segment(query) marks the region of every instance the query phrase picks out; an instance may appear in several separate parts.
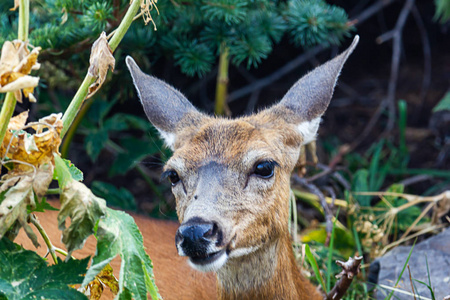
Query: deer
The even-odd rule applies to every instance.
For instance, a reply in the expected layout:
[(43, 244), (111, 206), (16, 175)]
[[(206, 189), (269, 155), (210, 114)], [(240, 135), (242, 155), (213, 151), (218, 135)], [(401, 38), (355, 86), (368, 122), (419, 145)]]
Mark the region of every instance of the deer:
[[(164, 299), (315, 299), (324, 299), (324, 295), (302, 275), (295, 258), (289, 232), (289, 211), (290, 177), (298, 162), (302, 146), (315, 140), (322, 116), (330, 103), (338, 77), (346, 61), (360, 40), (357, 35), (350, 46), (341, 54), (311, 71), (296, 82), (279, 102), (254, 114), (233, 119), (208, 115), (195, 108), (183, 94), (168, 84), (143, 72), (131, 57), (126, 57), (126, 63), (146, 115), (173, 154), (164, 166), (162, 176), (169, 180), (176, 202), (176, 209), (180, 225), (133, 215), (143, 234), (144, 242), (154, 263), (156, 283)], [(81, 254), (94, 254), (95, 241), (88, 241)], [(49, 223), (47, 216), (42, 223)]]

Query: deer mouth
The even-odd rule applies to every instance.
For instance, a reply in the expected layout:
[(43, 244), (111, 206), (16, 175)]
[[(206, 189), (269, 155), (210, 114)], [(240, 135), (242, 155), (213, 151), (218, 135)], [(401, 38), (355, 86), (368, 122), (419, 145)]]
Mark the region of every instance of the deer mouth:
[(222, 267), (226, 262), (228, 257), (227, 253), (226, 248), (222, 249), (222, 250), (208, 254), (204, 256), (189, 256), (189, 264), (195, 269), (203, 272), (207, 272), (216, 271)]

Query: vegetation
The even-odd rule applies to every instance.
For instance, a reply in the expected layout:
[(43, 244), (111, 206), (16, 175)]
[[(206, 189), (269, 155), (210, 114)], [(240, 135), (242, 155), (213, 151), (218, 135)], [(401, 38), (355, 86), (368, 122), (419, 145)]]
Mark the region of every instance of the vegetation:
[[(229, 104), (245, 95), (251, 94), (246, 111), (252, 111), (262, 87), (286, 74), (286, 69), (270, 70), (273, 74), (258, 80), (250, 71), (263, 65), (277, 48), (302, 48), (305, 52), (298, 61), (307, 61), (329, 46), (336, 46), (354, 31), (361, 19), (348, 17), (343, 9), (322, 1), (301, 0), (277, 1), (262, 0), (160, 1), (157, 8), (153, 2), (136, 0), (98, 1), (59, 0), (43, 1), (16, 0), (14, 11), (12, 1), (0, 1), (0, 44), (3, 50), (0, 65), (0, 92), (5, 93), (0, 118), (2, 181), (0, 193), (0, 266), (0, 299), (21, 299), (27, 297), (45, 297), (85, 299), (83, 294), (69, 287), (77, 283), (91, 290), (98, 281), (100, 272), (121, 298), (128, 299), (131, 292), (144, 298), (149, 294), (158, 299), (157, 288), (151, 284), (140, 290), (129, 291), (125, 281), (153, 282), (150, 259), (143, 249), (139, 231), (128, 215), (107, 208), (105, 203), (133, 211), (143, 203), (137, 201), (140, 191), (129, 186), (144, 186), (145, 196), (150, 189), (155, 200), (148, 210), (153, 215), (171, 208), (166, 187), (158, 182), (158, 176), (151, 167), (162, 163), (170, 154), (162, 145), (148, 121), (123, 104), (133, 94), (129, 76), (122, 71), (124, 55), (132, 55), (142, 65), (158, 74), (160, 66), (195, 90), (215, 77), (214, 95), (199, 105), (218, 114), (231, 114)], [(298, 173), (306, 172), (306, 177), (293, 187), (294, 200), (293, 209), (294, 246), (298, 249), (299, 259), (306, 254), (311, 278), (329, 292), (340, 268), (332, 262), (356, 255), (364, 256), (362, 272), (348, 293), (347, 299), (368, 299), (371, 287), (366, 283), (368, 263), (394, 247), (434, 233), (446, 226), (445, 218), (448, 213), (448, 196), (444, 192), (450, 184), (449, 172), (437, 167), (418, 168), (407, 140), (411, 103), (394, 98), (380, 104), (377, 124), (383, 124), (383, 112), (390, 117), (395, 126), (368, 142), (366, 130), (349, 145), (335, 137), (322, 140), (318, 146), (331, 158), (328, 165), (307, 163)], [(20, 249), (6, 238), (13, 239), (22, 226), (32, 240), (37, 241), (28, 221), (46, 238), (46, 232), (32, 216), (32, 212), (52, 209), (45, 199), (52, 194), (60, 195), (62, 206), (60, 213), (63, 238), (68, 250), (56, 249), (50, 253), (55, 264), (51, 266), (33, 252)], [(93, 232), (99, 241), (98, 253), (88, 270), (86, 260), (58, 260), (55, 251), (68, 257)], [(130, 261), (129, 278), (112, 279), (107, 263), (118, 254)], [(449, 0), (436, 0), (435, 21), (445, 24), (450, 17)], [(137, 238), (130, 241), (102, 235), (98, 228), (118, 228)], [(411, 178), (418, 180), (426, 178), (432, 182), (427, 189), (413, 189), (408, 182)], [(433, 113), (450, 112), (448, 92)], [(126, 175), (135, 179), (128, 187), (114, 185)], [(31, 279), (34, 275), (54, 281), (52, 286)], [(443, 135), (438, 146), (445, 160), (446, 139)], [(318, 215), (315, 219), (301, 213), (310, 207)], [(94, 204), (83, 211), (77, 203), (87, 200)], [(118, 242), (114, 252), (105, 247), (113, 238)], [(32, 106), (31, 112), (13, 115), (18, 105), (22, 111)], [(84, 167), (85, 175), (69, 161), (67, 157)], [(414, 12), (414, 5), (406, 6), (410, 1), (405, 1), (405, 12)], [(139, 263), (134, 263), (130, 250), (139, 254)], [(22, 261), (35, 271), (23, 273)], [(249, 84), (243, 88), (239, 78), (247, 78)], [(394, 88), (398, 78), (392, 75), (389, 81)], [(20, 278), (24, 280), (18, 289), (12, 285)], [(88, 156), (74, 155), (81, 147)], [(397, 22), (396, 33), (401, 35), (402, 24)], [(64, 221), (71, 217), (72, 224), (65, 229)], [(416, 283), (432, 287), (432, 281)], [(57, 187), (48, 188), (53, 180), (57, 180)], [(34, 70), (39, 68), (38, 59), (41, 64), (38, 78)], [(311, 245), (302, 250), (301, 243)], [(180, 76), (180, 72), (196, 80)], [(237, 91), (228, 93), (232, 85)], [(33, 150), (40, 155), (28, 155)], [(28, 103), (37, 99), (38, 105)], [(291, 71), (294, 62), (288, 61)], [(31, 287), (33, 294), (25, 294)], [(374, 129), (367, 126), (367, 133)], [(90, 190), (82, 181), (89, 183)], [(387, 5), (394, 1), (383, 1)]]

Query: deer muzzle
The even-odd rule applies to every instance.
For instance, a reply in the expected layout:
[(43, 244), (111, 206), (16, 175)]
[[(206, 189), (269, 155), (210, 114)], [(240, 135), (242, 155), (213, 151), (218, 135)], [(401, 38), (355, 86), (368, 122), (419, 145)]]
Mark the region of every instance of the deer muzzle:
[(227, 259), (226, 245), (222, 245), (223, 239), (223, 233), (221, 228), (216, 222), (206, 221), (200, 218), (192, 218), (180, 226), (176, 234), (175, 240), (178, 252), (180, 256), (187, 256), (189, 259), (189, 264), (195, 269), (205, 272), (218, 270), (224, 265)]

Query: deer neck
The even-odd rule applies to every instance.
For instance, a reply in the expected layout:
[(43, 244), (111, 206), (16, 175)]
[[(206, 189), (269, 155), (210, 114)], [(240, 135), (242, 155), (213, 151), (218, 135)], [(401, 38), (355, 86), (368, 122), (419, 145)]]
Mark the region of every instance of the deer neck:
[(294, 256), (290, 239), (288, 235), (285, 236), (246, 256), (232, 259), (230, 259), (224, 267), (217, 272), (218, 284), (218, 298), (222, 300), (243, 299), (324, 299), (311, 283), (302, 276), (297, 266)]

